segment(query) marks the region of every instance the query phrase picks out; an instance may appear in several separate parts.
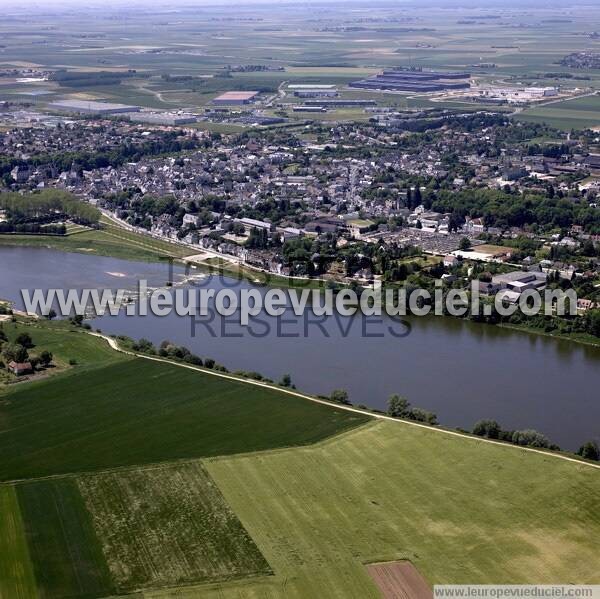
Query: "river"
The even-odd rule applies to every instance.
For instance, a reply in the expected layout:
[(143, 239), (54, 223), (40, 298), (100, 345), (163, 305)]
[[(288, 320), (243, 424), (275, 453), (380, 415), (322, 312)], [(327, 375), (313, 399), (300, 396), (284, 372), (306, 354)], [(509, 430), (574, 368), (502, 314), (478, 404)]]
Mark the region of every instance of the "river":
[[(470, 428), (478, 419), (494, 418), (506, 429), (536, 428), (565, 449), (576, 449), (583, 441), (600, 438), (600, 349), (569, 342), (445, 317), (410, 318), (410, 334), (404, 326), (389, 319), (329, 318), (320, 324), (297, 320), (291, 312), (280, 319), (260, 315), (248, 328), (235, 323), (235, 317), (192, 323), (189, 317), (170, 316), (128, 316), (123, 312), (116, 316), (104, 315), (95, 319), (92, 326), (108, 333), (148, 338), (157, 344), (165, 338), (183, 345), (204, 358), (209, 356), (231, 369), (255, 370), (277, 381), (286, 372), (300, 391), (326, 395), (336, 388), (346, 388), (353, 403), (385, 410), (388, 396), (395, 392), (407, 397), (413, 405), (435, 412), (443, 426)], [(21, 308), (20, 288), (136, 288), (138, 279), (147, 279), (151, 288), (164, 285), (169, 278), (167, 266), (35, 248), (4, 248), (0, 248), (0, 298), (13, 300)], [(248, 287), (252, 285), (214, 277), (210, 280), (196, 271), (186, 274), (182, 268), (174, 269), (174, 286), (199, 285)]]

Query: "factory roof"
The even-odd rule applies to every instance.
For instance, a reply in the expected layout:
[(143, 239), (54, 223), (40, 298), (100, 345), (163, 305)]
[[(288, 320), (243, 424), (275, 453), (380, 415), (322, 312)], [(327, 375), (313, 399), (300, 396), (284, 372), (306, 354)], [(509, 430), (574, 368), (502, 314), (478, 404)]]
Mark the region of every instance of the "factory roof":
[(49, 104), (49, 107), (67, 109), (104, 112), (104, 111), (121, 110), (129, 109), (129, 110), (134, 111), (139, 110), (139, 107), (122, 104), (103, 102), (80, 100), (60, 100)]
[(332, 90), (336, 89), (336, 85), (328, 84), (290, 84), (287, 89), (298, 90), (317, 90), (321, 89), (326, 90)]
[(222, 101), (232, 101), (249, 100), (258, 95), (259, 91), (228, 91), (215, 98), (215, 100)]

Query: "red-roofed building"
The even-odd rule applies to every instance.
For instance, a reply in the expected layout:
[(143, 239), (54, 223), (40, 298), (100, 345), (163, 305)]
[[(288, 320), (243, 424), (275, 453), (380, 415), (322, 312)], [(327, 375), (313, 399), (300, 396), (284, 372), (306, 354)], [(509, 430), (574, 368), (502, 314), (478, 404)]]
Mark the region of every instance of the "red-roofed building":
[(34, 371), (30, 362), (26, 362), (18, 363), (12, 360), (8, 365), (8, 369), (17, 376), (21, 376), (26, 374), (30, 374)]
[(243, 105), (252, 102), (258, 94), (258, 91), (229, 91), (213, 99), (211, 104), (220, 105)]

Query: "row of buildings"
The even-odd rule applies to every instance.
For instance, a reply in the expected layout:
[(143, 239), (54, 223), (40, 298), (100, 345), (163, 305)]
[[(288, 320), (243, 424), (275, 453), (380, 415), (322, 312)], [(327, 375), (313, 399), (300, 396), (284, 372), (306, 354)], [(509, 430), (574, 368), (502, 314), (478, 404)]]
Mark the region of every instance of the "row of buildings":
[(468, 89), (470, 85), (469, 81), (470, 73), (459, 71), (450, 72), (432, 71), (426, 71), (414, 69), (398, 68), (383, 71), (380, 73), (362, 80), (351, 82), (349, 87), (371, 90), (424, 93), (447, 90)]

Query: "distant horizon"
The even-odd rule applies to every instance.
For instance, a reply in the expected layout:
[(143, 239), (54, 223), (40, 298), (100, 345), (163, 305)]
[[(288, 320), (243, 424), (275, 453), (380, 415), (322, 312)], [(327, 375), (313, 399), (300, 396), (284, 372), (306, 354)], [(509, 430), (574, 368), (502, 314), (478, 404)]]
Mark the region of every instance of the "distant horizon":
[(293, 5), (296, 9), (306, 5), (312, 4), (326, 5), (348, 3), (367, 6), (382, 5), (407, 5), (442, 7), (446, 6), (461, 9), (494, 9), (501, 10), (519, 8), (561, 8), (567, 11), (575, 10), (579, 7), (596, 6), (594, 2), (584, 0), (576, 5), (566, 6), (558, 0), (503, 0), (499, 2), (494, 0), (419, 0), (378, 0), (374, 3), (363, 0), (305, 0), (300, 4), (291, 0), (172, 0), (166, 3), (162, 0), (114, 0), (92, 1), (84, 6), (77, 0), (36, 0), (26, 6), (16, 0), (0, 0), (0, 7), (20, 9), (24, 12), (30, 12), (37, 7), (51, 8), (70, 7), (79, 8), (83, 11), (107, 6), (129, 8), (141, 6), (149, 6), (160, 8), (166, 12), (182, 7), (188, 8), (193, 7), (203, 8), (225, 6)]

